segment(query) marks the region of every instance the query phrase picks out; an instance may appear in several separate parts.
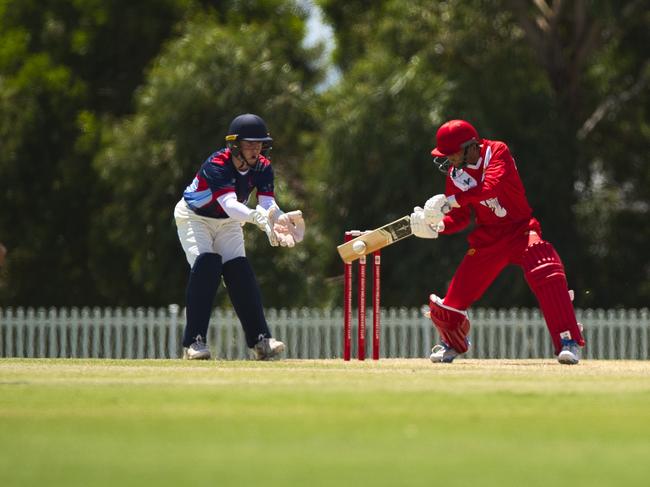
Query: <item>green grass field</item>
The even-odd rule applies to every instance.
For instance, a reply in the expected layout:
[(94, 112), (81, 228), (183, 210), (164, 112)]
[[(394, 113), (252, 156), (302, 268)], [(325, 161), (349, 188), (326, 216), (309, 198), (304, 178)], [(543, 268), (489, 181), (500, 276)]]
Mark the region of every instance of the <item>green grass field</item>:
[(0, 359), (0, 486), (310, 486), (554, 486), (647, 486), (650, 480), (650, 362), (585, 361), (576, 367), (561, 366), (552, 360), (460, 360), (452, 365), (432, 364), (427, 360), (391, 360), (356, 362), (313, 360), (266, 363), (216, 361), (192, 363), (175, 360), (92, 360)]

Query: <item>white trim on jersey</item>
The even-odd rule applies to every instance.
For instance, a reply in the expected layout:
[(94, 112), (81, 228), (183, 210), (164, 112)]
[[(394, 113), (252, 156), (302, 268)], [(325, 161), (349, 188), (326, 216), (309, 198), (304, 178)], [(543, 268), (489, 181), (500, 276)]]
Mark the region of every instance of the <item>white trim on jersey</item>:
[(491, 159), (492, 155), (491, 147), (489, 145), (486, 150), (486, 153), (484, 159), (484, 164), (482, 177), (482, 181), (484, 181), (485, 177), (485, 172)]

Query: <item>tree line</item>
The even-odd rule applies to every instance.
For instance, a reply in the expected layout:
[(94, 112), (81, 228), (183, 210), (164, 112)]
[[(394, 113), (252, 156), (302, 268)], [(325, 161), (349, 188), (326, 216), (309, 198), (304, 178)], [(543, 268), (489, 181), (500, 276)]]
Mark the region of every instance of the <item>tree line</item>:
[[(230, 119), (242, 112), (258, 113), (266, 119), (274, 139), (272, 156), (277, 180), (277, 196), (283, 209), (303, 209), (309, 227), (305, 242), (293, 250), (270, 248), (259, 231), (247, 230), (247, 253), (258, 275), (267, 307), (340, 306), (343, 268), (335, 250), (346, 229), (376, 227), (402, 216), (443, 188), (444, 177), (435, 170), (429, 156), (437, 127), (449, 118), (470, 120), (484, 137), (506, 141), (514, 154), (534, 212), (565, 262), (578, 307), (647, 306), (650, 301), (650, 264), (647, 256), (650, 174), (644, 150), (650, 137), (648, 114), (650, 65), (644, 48), (649, 42), (648, 1), (583, 0), (572, 2), (487, 0), (411, 1), (365, 1), (321, 0), (317, 2), (334, 33), (335, 49), (331, 59), (323, 58), (324, 45), (304, 45), (308, 12), (304, 2), (273, 0), (239, 1), (159, 0), (92, 2), (0, 0), (0, 180), (2, 188), (0, 238), (9, 252), (0, 276), (0, 305), (158, 305), (182, 302), (188, 268), (177, 240), (171, 211), (205, 156), (221, 147)], [(429, 242), (411, 238), (383, 251), (382, 300), (386, 306), (414, 306), (424, 303), (429, 292), (442, 293), (466, 248), (465, 233)], [(500, 276), (479, 304), (487, 306), (527, 306), (535, 304), (518, 269)], [(336, 68), (341, 76), (325, 85), (327, 70)]]

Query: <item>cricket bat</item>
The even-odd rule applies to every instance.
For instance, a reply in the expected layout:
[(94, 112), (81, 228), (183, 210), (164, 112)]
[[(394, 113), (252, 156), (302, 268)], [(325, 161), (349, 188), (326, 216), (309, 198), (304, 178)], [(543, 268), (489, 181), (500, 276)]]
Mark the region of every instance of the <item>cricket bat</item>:
[[(405, 216), (388, 224), (359, 236), (337, 247), (338, 252), (344, 262), (349, 263), (363, 256), (390, 245), (400, 240), (408, 237), (412, 235), (410, 220), (410, 216)], [(363, 244), (356, 244), (356, 242), (362, 242)]]

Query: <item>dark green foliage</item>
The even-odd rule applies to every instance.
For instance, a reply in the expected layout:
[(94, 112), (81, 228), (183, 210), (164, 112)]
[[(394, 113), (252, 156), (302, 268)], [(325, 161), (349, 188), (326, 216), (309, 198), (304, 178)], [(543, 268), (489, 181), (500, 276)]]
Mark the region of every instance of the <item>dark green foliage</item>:
[(41, 305), (100, 304), (109, 302), (98, 290), (90, 267), (93, 244), (94, 222), (108, 195), (90, 164), (98, 148), (100, 121), (130, 111), (132, 93), (142, 81), (143, 67), (155, 54), (189, 4), (185, 0), (89, 2), (3, 0), (0, 4), (0, 123), (0, 179), (2, 186), (2, 211), (0, 215), (0, 237), (9, 249), (10, 255), (0, 294), (1, 303), (17, 305)]
[[(152, 302), (159, 304), (181, 301), (188, 268), (177, 237), (172, 215), (174, 206), (202, 163), (210, 153), (223, 147), (226, 131), (232, 118), (241, 113), (251, 112), (260, 114), (267, 122), (274, 140), (273, 158), (278, 176), (277, 198), (287, 211), (298, 205), (290, 186), (301, 173), (298, 133), (310, 125), (306, 112), (308, 101), (303, 80), (310, 74), (293, 68), (290, 60), (281, 55), (287, 38), (273, 39), (268, 31), (245, 24), (238, 28), (222, 26), (213, 16), (203, 16), (185, 24), (178, 40), (170, 43), (154, 65), (137, 97), (137, 114), (124, 120), (108, 135), (95, 167), (112, 190), (111, 202), (102, 211), (104, 233), (114, 248), (122, 250), (128, 269), (116, 269), (112, 260), (101, 259), (95, 263), (98, 279), (105, 279), (118, 271), (123, 281), (132, 284), (137, 293), (128, 297), (129, 303)], [(304, 303), (306, 275), (301, 271), (307, 256), (300, 250), (270, 249), (261, 233), (250, 229), (248, 250), (268, 299), (275, 305)], [(104, 284), (105, 293), (114, 293), (112, 300), (124, 299), (122, 292), (113, 287), (109, 278)]]
[[(437, 125), (450, 118), (466, 118), (474, 123), (483, 137), (507, 141), (515, 157), (532, 205), (548, 239), (555, 244), (567, 267), (570, 285), (576, 288), (578, 306), (642, 306), (648, 304), (649, 259), (634, 243), (648, 241), (648, 164), (644, 163), (644, 149), (650, 137), (647, 112), (650, 67), (641, 45), (647, 45), (648, 19), (647, 2), (628, 2), (623, 6), (607, 1), (577, 2), (572, 6), (556, 2), (543, 11), (533, 2), (486, 0), (436, 2), (420, 1), (382, 1), (363, 7), (361, 2), (321, 1), (339, 42), (338, 60), (345, 73), (343, 84), (335, 89), (325, 117), (320, 178), (342, 178), (334, 193), (323, 191), (323, 200), (347, 202), (330, 224), (339, 227), (374, 226), (408, 210), (442, 188), (432, 167), (422, 173)], [(386, 273), (393, 274), (389, 284), (384, 286), (384, 302), (393, 305), (421, 304), (430, 290), (442, 292), (463, 252), (457, 236), (432, 242), (408, 242), (384, 258)], [(534, 303), (519, 272), (512, 271), (499, 278), (479, 304), (505, 306)], [(419, 61), (418, 77), (409, 83), (415, 88), (394, 96), (388, 89), (392, 80), (406, 78), (414, 60)], [(339, 264), (333, 255), (327, 272), (336, 273)]]
[[(183, 283), (169, 281), (180, 274), (184, 264), (176, 244), (170, 202), (176, 200), (206, 154), (220, 146), (229, 118), (243, 110), (267, 111), (283, 166), (277, 170), (293, 188), (299, 185), (301, 143), (294, 128), (309, 129), (310, 116), (289, 116), (294, 98), (302, 96), (303, 86), (320, 81), (318, 71), (311, 67), (314, 51), (299, 49), (304, 32), (304, 13), (292, 3), (274, 0), (255, 2), (195, 2), (187, 0), (128, 2), (20, 2), (8, 0), (0, 3), (0, 93), (2, 148), (0, 155), (0, 178), (3, 190), (0, 237), (9, 249), (9, 258), (0, 283), (0, 302), (16, 305), (148, 304), (163, 303), (182, 294)], [(213, 30), (230, 21), (237, 27), (199, 41), (200, 46), (181, 40), (176, 48), (179, 57), (166, 66), (164, 57), (154, 68), (150, 86), (143, 89), (137, 106), (132, 105), (136, 88), (142, 84), (150, 61), (167, 39), (190, 33), (191, 27), (174, 28), (183, 17), (195, 18), (195, 31), (205, 27), (206, 15), (213, 19)], [(231, 62), (239, 65), (239, 81), (228, 79)], [(191, 88), (177, 93), (178, 83), (187, 73), (196, 77), (184, 79)], [(202, 56), (211, 65), (191, 66), (196, 56)], [(139, 171), (138, 164), (148, 163), (160, 172)], [(274, 76), (273, 98), (263, 83)], [(125, 119), (116, 129), (111, 128), (117, 116)], [(285, 196), (284, 203), (290, 208), (297, 203)], [(157, 96), (158, 107), (151, 107), (150, 96)], [(301, 266), (299, 259), (285, 267)], [(216, 48), (218, 57), (206, 58)], [(143, 115), (128, 116), (134, 109)], [(252, 76), (256, 68), (264, 76)], [(146, 118), (153, 113), (154, 123)]]
[[(650, 171), (646, 155), (650, 134), (650, 68), (646, 47), (650, 42), (650, 10), (646, 1), (521, 2), (516, 0), (380, 1), (318, 0), (337, 37), (334, 60), (342, 75), (336, 84), (314, 93), (322, 78), (320, 48), (303, 48), (306, 14), (300, 3), (286, 0), (147, 0), (137, 1), (0, 0), (0, 239), (10, 251), (0, 278), (0, 305), (163, 304), (182, 301), (187, 269), (172, 220), (173, 207), (204, 157), (221, 146), (231, 117), (248, 110), (264, 116), (275, 140), (273, 154), (279, 202), (284, 209), (303, 208), (308, 226), (307, 240), (295, 250), (271, 249), (260, 232), (247, 229), (248, 254), (258, 275), (267, 306), (341, 305), (342, 266), (335, 249), (345, 229), (377, 227), (401, 216), (443, 188), (443, 178), (432, 165), (429, 156), (437, 126), (449, 117), (472, 120), (483, 137), (508, 141), (546, 237), (559, 249), (580, 307), (647, 306), (650, 301), (650, 261), (647, 256)], [(382, 283), (384, 305), (419, 305), (432, 290), (442, 294), (465, 250), (465, 233), (431, 242), (411, 239), (385, 250)], [(534, 305), (519, 271), (512, 269), (499, 278), (478, 304), (496, 306)]]

